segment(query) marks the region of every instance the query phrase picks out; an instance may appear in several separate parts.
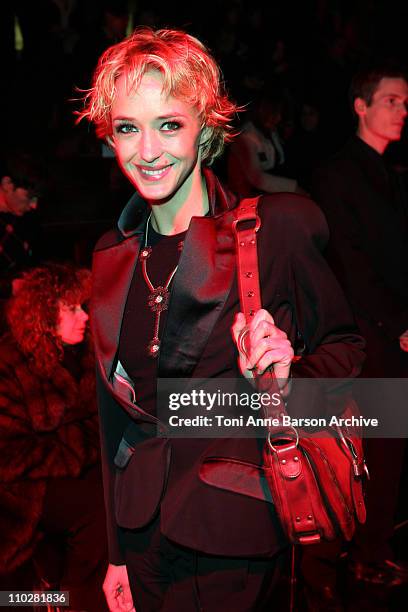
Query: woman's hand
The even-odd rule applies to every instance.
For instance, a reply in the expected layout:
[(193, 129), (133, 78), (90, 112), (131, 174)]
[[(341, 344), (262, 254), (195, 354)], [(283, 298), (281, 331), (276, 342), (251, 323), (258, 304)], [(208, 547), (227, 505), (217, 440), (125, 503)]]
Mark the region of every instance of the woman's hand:
[(239, 352), (239, 365), (244, 376), (252, 379), (254, 370), (258, 374), (262, 374), (268, 367), (273, 366), (275, 376), (281, 389), (286, 386), (294, 353), (292, 346), (285, 332), (276, 327), (272, 316), (265, 309), (260, 309), (250, 321), (244, 343), (246, 354), (240, 349), (239, 336), (246, 326), (244, 313), (237, 313), (232, 328), (232, 335)]
[(133, 601), (130, 589), (126, 565), (117, 565), (109, 564), (105, 579), (103, 585), (103, 589), (110, 612), (136, 612), (133, 603)]

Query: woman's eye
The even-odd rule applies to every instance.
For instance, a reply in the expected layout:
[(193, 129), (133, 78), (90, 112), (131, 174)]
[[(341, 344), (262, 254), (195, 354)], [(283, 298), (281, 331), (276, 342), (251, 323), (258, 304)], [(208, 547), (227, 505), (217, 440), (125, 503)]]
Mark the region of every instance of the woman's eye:
[(127, 123), (122, 123), (124, 124), (119, 124), (115, 126), (115, 132), (118, 134), (126, 134), (137, 131), (137, 129), (133, 124)]
[(79, 304), (74, 304), (70, 305), (64, 304), (61, 307), (62, 311), (74, 313), (81, 309), (81, 305)]
[(175, 121), (166, 121), (166, 122), (162, 124), (161, 129), (163, 131), (169, 132), (172, 131), (176, 131), (182, 127), (180, 123)]

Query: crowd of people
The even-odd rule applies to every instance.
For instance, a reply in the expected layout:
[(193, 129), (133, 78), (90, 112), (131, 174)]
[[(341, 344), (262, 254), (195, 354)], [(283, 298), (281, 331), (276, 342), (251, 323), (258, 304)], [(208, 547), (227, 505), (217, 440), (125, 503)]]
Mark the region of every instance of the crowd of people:
[[(160, 7), (154, 12), (132, 2), (44, 2), (34, 15), (32, 3), (19, 2), (7, 7), (8, 22), (24, 41), (22, 49), (6, 45), (3, 60), (10, 72), (10, 96), (2, 102), (4, 112), (25, 110), (30, 130), (7, 126), (0, 171), (0, 448), (0, 512), (2, 519), (0, 582), (3, 590), (57, 589), (70, 591), (69, 610), (208, 611), (270, 610), (282, 572), (287, 575), (287, 544), (270, 503), (209, 486), (198, 477), (202, 463), (214, 456), (262, 465), (256, 440), (180, 439), (157, 437), (156, 385), (159, 378), (248, 378), (272, 366), (290, 414), (300, 410), (290, 392), (290, 377), (365, 378), (380, 379), (408, 377), (408, 206), (405, 122), (408, 104), (408, 75), (400, 61), (404, 43), (395, 37), (392, 57), (383, 58), (379, 8), (369, 30), (363, 12), (325, 2), (308, 3), (300, 10), (309, 29), (289, 27), (287, 9), (235, 1), (194, 19), (185, 5), (176, 20)], [(364, 440), (366, 459), (372, 477), (365, 485), (367, 520), (347, 546), (340, 539), (304, 548), (299, 563), (299, 610), (343, 610), (353, 605), (354, 592), (338, 589), (345, 575), (373, 595), (381, 610), (408, 581), (408, 565), (392, 544), (396, 517), (406, 506), (399, 487), (405, 476), (405, 438)], [(241, 199), (260, 195), (258, 248), (264, 307), (250, 320), (246, 353), (239, 338), (246, 330), (238, 299), (231, 211)], [(22, 92), (43, 85), (50, 72), (60, 74), (49, 96), (23, 99)], [(90, 267), (93, 249), (92, 337), (89, 329)], [(372, 403), (362, 396), (358, 402), (362, 414), (377, 416)], [(153, 29), (164, 21), (187, 30)], [(33, 37), (33, 27), (45, 34), (39, 45)], [(115, 223), (119, 222), (95, 244), (98, 235)], [(78, 126), (69, 117), (76, 108)], [(212, 53), (195, 36), (209, 43)]]

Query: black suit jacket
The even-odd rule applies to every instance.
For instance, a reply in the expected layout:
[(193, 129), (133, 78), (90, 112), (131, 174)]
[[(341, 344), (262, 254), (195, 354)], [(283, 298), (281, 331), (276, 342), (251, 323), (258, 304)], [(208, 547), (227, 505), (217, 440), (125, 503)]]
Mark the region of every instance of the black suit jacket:
[[(146, 204), (136, 194), (124, 210), (117, 229), (104, 236), (97, 245), (94, 257), (93, 327), (97, 356), (105, 486), (111, 561), (119, 564), (122, 560), (122, 548), (124, 531), (145, 526), (160, 509), (161, 531), (170, 539), (180, 544), (211, 554), (238, 556), (272, 555), (285, 543), (271, 502), (212, 487), (199, 478), (199, 468), (205, 458), (213, 455), (236, 458), (260, 467), (262, 440), (168, 440), (156, 437), (156, 426), (161, 427), (154, 416), (143, 413), (132, 401), (132, 389), (124, 377), (115, 375), (120, 328), (127, 295), (143, 237), (147, 218)], [(327, 238), (327, 228), (323, 215), (309, 199), (291, 194), (277, 194), (263, 198), (260, 207), (262, 226), (259, 235), (260, 272), (263, 303), (293, 343), (300, 329), (307, 349), (302, 359), (292, 367), (294, 376), (317, 377), (354, 377), (359, 371), (363, 357), (361, 338), (355, 334), (353, 319), (336, 281), (321, 254)], [(239, 310), (235, 273), (235, 249), (231, 226), (236, 199), (224, 190), (212, 174), (205, 171), (212, 216), (191, 219), (172, 290), (166, 326), (163, 336), (158, 366), (158, 377), (200, 377), (200, 365), (228, 300), (235, 312)], [(309, 397), (308, 404), (316, 415), (327, 409), (317, 385), (314, 397)], [(294, 393), (289, 402), (291, 414), (301, 414), (305, 407), (299, 394)], [(225, 339), (226, 355), (237, 357), (229, 335)], [(127, 441), (122, 444), (118, 459), (117, 451), (124, 433)]]
[(343, 149), (316, 171), (312, 185), (312, 196), (325, 213), (329, 225), (330, 235), (327, 256), (355, 313), (362, 331), (367, 340), (367, 351), (368, 357), (364, 370), (365, 376), (402, 376), (405, 356), (399, 347), (398, 337), (408, 329), (408, 233), (406, 204), (398, 177), (386, 164), (382, 156), (355, 135)]

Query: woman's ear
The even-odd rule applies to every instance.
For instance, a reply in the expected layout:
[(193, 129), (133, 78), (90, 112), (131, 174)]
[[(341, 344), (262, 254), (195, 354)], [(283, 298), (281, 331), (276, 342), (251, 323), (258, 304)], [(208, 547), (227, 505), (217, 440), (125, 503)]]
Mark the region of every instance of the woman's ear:
[(106, 142), (107, 144), (111, 149), (115, 150), (115, 144), (112, 135), (108, 135), (107, 137), (106, 135)]
[(213, 133), (213, 129), (207, 126), (202, 129), (200, 134), (199, 145), (200, 147), (206, 145), (211, 138)]

